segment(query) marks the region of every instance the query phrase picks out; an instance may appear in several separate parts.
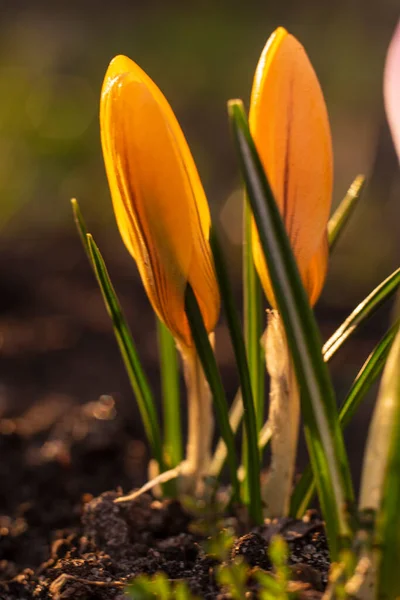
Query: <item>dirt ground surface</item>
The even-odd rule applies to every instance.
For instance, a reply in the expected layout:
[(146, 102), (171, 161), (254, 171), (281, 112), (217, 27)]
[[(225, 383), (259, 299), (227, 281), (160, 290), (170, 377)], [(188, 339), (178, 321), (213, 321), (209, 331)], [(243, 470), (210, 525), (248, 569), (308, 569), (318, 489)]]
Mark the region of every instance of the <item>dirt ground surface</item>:
[[(224, 598), (215, 581), (215, 561), (204, 552), (204, 539), (193, 527), (193, 517), (177, 502), (160, 502), (146, 495), (133, 504), (116, 506), (112, 500), (119, 494), (141, 485), (145, 481), (148, 458), (142, 426), (102, 300), (78, 239), (74, 236), (53, 240), (23, 239), (17, 246), (2, 248), (0, 259), (0, 600), (60, 600), (123, 599), (123, 587), (138, 573), (154, 573), (161, 569), (172, 579), (185, 577), (194, 593), (203, 598)], [(305, 582), (309, 597), (319, 597), (325, 586), (328, 566), (328, 554), (322, 523), (313, 515), (308, 522), (283, 521), (255, 530), (244, 529), (238, 520), (235, 524), (238, 538), (234, 552), (244, 555), (250, 565), (269, 568), (266, 549), (272, 534), (280, 531), (289, 544), (293, 576)], [(159, 398), (159, 378), (156, 360), (154, 320), (140, 285), (133, 276), (134, 267), (128, 258), (109, 264), (110, 273), (135, 334), (155, 394)], [(232, 367), (226, 334), (222, 327), (218, 333), (219, 359), (230, 397), (234, 395), (237, 379)], [(350, 456), (358, 464), (367, 417), (365, 413), (352, 433), (351, 442), (358, 449)], [(357, 349), (366, 355), (372, 342), (362, 337)], [(377, 338), (386, 326), (383, 320), (372, 333)], [(322, 327), (332, 330), (332, 323)], [(344, 315), (336, 315), (339, 323)]]
[[(71, 598), (86, 600), (123, 599), (125, 585), (140, 573), (152, 574), (161, 571), (171, 579), (185, 579), (194, 593), (205, 599), (226, 597), (217, 586), (214, 569), (218, 562), (204, 551), (204, 542), (207, 535), (200, 534), (192, 524), (199, 518), (188, 512), (176, 501), (160, 501), (146, 494), (131, 503), (115, 505), (114, 500), (121, 492), (104, 492), (94, 498), (93, 493), (101, 493), (104, 477), (113, 487), (123, 483), (128, 490), (136, 464), (141, 467), (136, 454), (136, 442), (130, 438), (112, 403), (104, 399), (74, 408), (64, 406), (62, 417), (53, 405), (53, 422), (49, 422), (50, 406), (41, 413), (46, 416), (39, 431), (40, 416), (32, 421), (32, 410), (18, 418), (1, 421), (0, 451), (3, 458), (0, 464), (1, 497), (0, 538), (0, 600), (66, 600)], [(304, 597), (318, 598), (325, 587), (329, 565), (327, 545), (321, 521), (312, 513), (305, 523), (287, 519), (247, 531), (238, 518), (232, 517), (228, 521), (238, 534), (231, 556), (242, 555), (252, 567), (271, 569), (266, 549), (273, 534), (280, 532), (289, 544), (293, 577), (304, 583)], [(249, 580), (249, 590), (256, 589), (255, 583)]]

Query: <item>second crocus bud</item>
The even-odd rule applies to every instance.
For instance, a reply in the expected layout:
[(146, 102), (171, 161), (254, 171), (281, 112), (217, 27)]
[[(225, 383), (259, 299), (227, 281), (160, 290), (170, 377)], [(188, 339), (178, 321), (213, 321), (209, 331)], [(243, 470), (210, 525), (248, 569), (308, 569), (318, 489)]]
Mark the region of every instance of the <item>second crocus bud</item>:
[[(261, 55), (255, 74), (251, 96), (249, 119), (250, 129), (276, 201), (280, 210), (300, 273), (311, 304), (315, 303), (319, 296), (326, 276), (328, 254), (327, 225), (331, 207), (333, 167), (331, 135), (326, 107), (318, 79), (302, 45), (281, 26), (270, 37)], [(253, 247), (254, 259), (264, 290), (271, 305), (276, 307), (267, 268), (255, 227), (254, 226)]]

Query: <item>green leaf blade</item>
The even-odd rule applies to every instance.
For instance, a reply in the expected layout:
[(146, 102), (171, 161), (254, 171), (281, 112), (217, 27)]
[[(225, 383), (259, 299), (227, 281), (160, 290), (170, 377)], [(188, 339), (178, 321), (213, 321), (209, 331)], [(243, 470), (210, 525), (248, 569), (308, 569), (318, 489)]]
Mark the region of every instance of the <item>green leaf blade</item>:
[(182, 436), (181, 413), (179, 389), (179, 372), (177, 351), (175, 341), (172, 335), (165, 325), (157, 318), (158, 345), (159, 349), (161, 376), (161, 382), (163, 402), (164, 426), (164, 452), (168, 468), (174, 468), (181, 462), (183, 457)]
[(349, 189), (328, 223), (328, 239), (330, 251), (332, 251), (344, 229), (344, 228), (355, 208), (362, 194), (365, 183), (365, 177), (362, 175), (358, 175), (352, 183)]
[(349, 316), (329, 339), (324, 345), (322, 350), (325, 362), (328, 362), (349, 337), (356, 331), (361, 324), (375, 313), (382, 304), (395, 294), (400, 285), (400, 268), (398, 268), (372, 291), (352, 312)]
[(120, 349), (129, 378), (137, 400), (139, 409), (146, 433), (154, 455), (160, 467), (160, 472), (164, 470), (163, 454), (160, 428), (153, 398), (146, 376), (141, 366), (139, 358), (133, 339), (111, 281), (103, 258), (91, 234), (87, 234), (87, 241), (92, 261), (93, 268), (102, 293), (105, 304), (112, 321), (115, 335)]
[(396, 336), (399, 326), (398, 320), (388, 331), (379, 342), (362, 367), (355, 380), (340, 410), (339, 417), (343, 428), (348, 425), (357, 411), (361, 402), (382, 371)]
[(262, 309), (262, 294), (261, 285), (254, 265), (252, 247), (252, 233), (251, 210), (247, 197), (244, 200), (244, 238), (243, 251), (244, 315), (244, 323), (246, 347), (257, 422), (257, 429), (259, 432), (263, 424), (265, 399), (264, 398), (265, 358), (261, 343), (261, 339), (265, 326), (265, 316)]
[(258, 434), (256, 417), (250, 373), (246, 354), (246, 350), (239, 319), (222, 252), (214, 230), (211, 230), (210, 241), (214, 259), (215, 268), (221, 296), (224, 307), (240, 380), (244, 410), (244, 417), (246, 432), (246, 477), (249, 489), (249, 511), (254, 524), (263, 524), (260, 483), (260, 455), (258, 447)]
[(107, 311), (112, 320), (114, 331), (131, 385), (134, 392), (145, 429), (146, 435), (152, 450), (153, 454), (159, 465), (160, 473), (164, 468), (161, 433), (152, 392), (141, 364), (131, 333), (109, 275), (103, 258), (91, 235), (88, 231), (78, 203), (76, 199), (72, 199), (71, 202), (75, 224), (83, 246), (99, 285)]

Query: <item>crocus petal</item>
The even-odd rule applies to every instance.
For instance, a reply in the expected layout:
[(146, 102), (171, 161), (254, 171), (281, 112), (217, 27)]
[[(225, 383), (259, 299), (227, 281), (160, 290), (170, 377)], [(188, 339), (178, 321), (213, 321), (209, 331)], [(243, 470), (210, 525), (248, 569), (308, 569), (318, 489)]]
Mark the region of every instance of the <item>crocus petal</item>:
[[(329, 252), (327, 237), (324, 237), (322, 242), (309, 263), (307, 268), (302, 274), (302, 281), (308, 295), (310, 303), (313, 306), (318, 299), (322, 290), (325, 281)], [(263, 252), (256, 227), (254, 224), (252, 233), (253, 237), (253, 259), (263, 286), (264, 292), (270, 303), (274, 307), (276, 307), (273, 290), (271, 284)]]
[(127, 57), (118, 56), (111, 63), (105, 77), (101, 97), (100, 120), (103, 152), (116, 218), (123, 241), (136, 262), (147, 293), (154, 309), (176, 338), (186, 346), (191, 346), (192, 342), (184, 308), (185, 287), (190, 283), (197, 298), (207, 330), (212, 332), (219, 314), (219, 296), (208, 239), (210, 226), (210, 216), (207, 201), (190, 151), (182, 131), (171, 108), (162, 93), (142, 69)]
[[(302, 279), (311, 303), (316, 303), (325, 278), (327, 263), (326, 229), (331, 206), (333, 166), (331, 136), (327, 112), (322, 92), (318, 80), (304, 49), (298, 41), (283, 28), (278, 28), (269, 39), (261, 55), (256, 71), (252, 91), (249, 117), (250, 129), (286, 227)], [(264, 257), (260, 249), (258, 235), (253, 235), (253, 249), (255, 263), (269, 301), (275, 305)]]
[(400, 19), (389, 47), (386, 60), (384, 75), (384, 96), (386, 112), (392, 135), (393, 140), (399, 161), (400, 161)]
[(316, 303), (321, 293), (325, 280), (328, 265), (329, 249), (328, 240), (326, 236), (324, 236), (321, 244), (310, 261), (306, 271), (303, 274), (304, 284), (309, 296), (309, 301), (312, 306)]

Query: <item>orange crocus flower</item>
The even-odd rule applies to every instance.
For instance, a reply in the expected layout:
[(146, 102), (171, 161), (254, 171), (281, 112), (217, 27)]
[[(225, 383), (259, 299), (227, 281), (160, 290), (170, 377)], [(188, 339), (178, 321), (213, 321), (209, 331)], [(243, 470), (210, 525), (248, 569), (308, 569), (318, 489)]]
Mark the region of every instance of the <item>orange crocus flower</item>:
[[(312, 306), (318, 300), (325, 279), (328, 259), (327, 224), (331, 207), (333, 167), (331, 136), (326, 106), (317, 77), (302, 45), (281, 26), (270, 37), (261, 55), (255, 74), (251, 96), (249, 119), (250, 129), (284, 222), (307, 294)], [(255, 264), (267, 297), (272, 306), (276, 307), (267, 268), (255, 225), (253, 231), (253, 251)]]
[(100, 119), (103, 154), (117, 222), (123, 241), (136, 262), (145, 288), (154, 310), (179, 342), (186, 348), (192, 347), (192, 340), (185, 312), (185, 289), (188, 283), (193, 287), (208, 332), (213, 331), (219, 314), (220, 300), (209, 243), (210, 215), (206, 197), (194, 162), (184, 135), (170, 106), (161, 91), (139, 66), (125, 56), (118, 56), (112, 60), (106, 73), (101, 95)]

